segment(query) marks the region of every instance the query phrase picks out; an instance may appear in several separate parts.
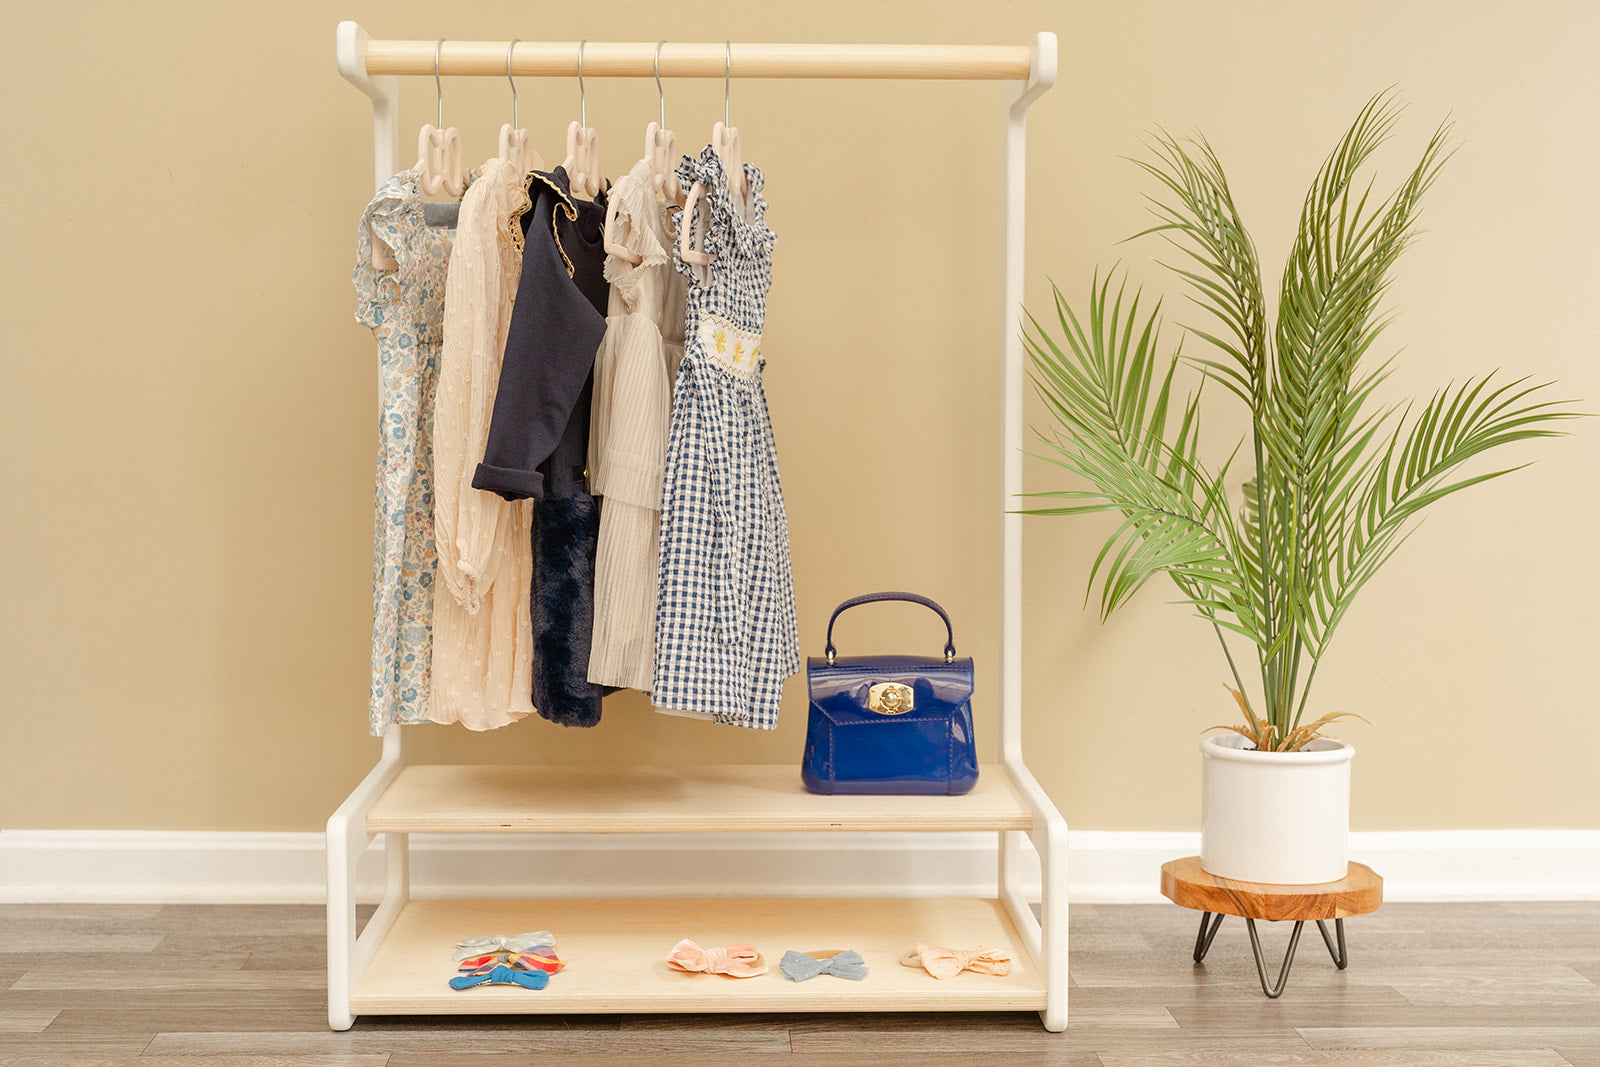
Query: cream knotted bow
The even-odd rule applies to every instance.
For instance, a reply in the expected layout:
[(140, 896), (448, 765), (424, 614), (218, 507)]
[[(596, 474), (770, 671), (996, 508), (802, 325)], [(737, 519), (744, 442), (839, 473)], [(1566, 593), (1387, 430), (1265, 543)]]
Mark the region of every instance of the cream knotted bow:
[(713, 973), (739, 978), (752, 977), (767, 973), (768, 969), (760, 953), (750, 944), (739, 944), (703, 949), (693, 941), (687, 938), (680, 941), (668, 955), (667, 962), (670, 967), (683, 971)]
[(919, 943), (914, 951), (906, 955), (901, 961), (904, 966), (922, 967), (937, 980), (950, 979), (965, 970), (987, 975), (1002, 976), (1009, 974), (1012, 962), (1011, 955), (981, 944), (969, 950), (926, 945)]

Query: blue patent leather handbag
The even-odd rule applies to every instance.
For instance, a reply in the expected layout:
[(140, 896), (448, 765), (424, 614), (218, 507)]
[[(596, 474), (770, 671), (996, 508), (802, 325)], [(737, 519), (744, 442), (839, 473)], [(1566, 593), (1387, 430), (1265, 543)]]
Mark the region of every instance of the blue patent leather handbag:
[[(907, 592), (880, 592), (849, 598), (835, 609), (829, 621), (824, 657), (807, 660), (809, 719), (801, 776), (807, 789), (821, 794), (964, 794), (975, 786), (978, 774), (972, 719), (973, 664), (971, 658), (956, 658), (951, 622), (945, 611), (931, 599)], [(904, 601), (923, 605), (940, 614), (948, 634), (943, 656), (884, 655), (839, 658), (832, 641), (833, 622), (848, 608), (881, 601)]]

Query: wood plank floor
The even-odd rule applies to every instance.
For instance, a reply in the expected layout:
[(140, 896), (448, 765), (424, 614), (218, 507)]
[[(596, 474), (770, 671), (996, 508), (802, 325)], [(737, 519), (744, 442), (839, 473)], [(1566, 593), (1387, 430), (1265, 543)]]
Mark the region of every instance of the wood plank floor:
[[(1197, 916), (1170, 905), (1074, 905), (1071, 916), (1071, 1024), (1066, 1035), (1047, 1034), (1033, 1013), (931, 1014), (362, 1018), (345, 1034), (325, 1025), (323, 909), (295, 906), (0, 905), (0, 1065), (193, 1065), (208, 1060), (246, 1067), (394, 1067), (465, 1062), (475, 1067), (531, 1062), (733, 1063), (775, 1056), (788, 1063), (844, 1064), (965, 1062), (1081, 1065), (1208, 1064), (1510, 1065), (1561, 1064), (1600, 1066), (1600, 903), (1387, 904), (1379, 913), (1347, 921), (1352, 965), (1335, 971), (1315, 930), (1307, 929), (1283, 999), (1269, 1002), (1259, 990), (1242, 921), (1226, 920), (1203, 966), (1190, 961)], [(1289, 926), (1263, 925), (1265, 952), (1280, 959)]]

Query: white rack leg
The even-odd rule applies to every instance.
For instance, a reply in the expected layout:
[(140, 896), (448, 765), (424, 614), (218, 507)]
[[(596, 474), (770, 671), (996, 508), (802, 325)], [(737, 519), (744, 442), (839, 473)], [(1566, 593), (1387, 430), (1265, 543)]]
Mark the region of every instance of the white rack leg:
[(1033, 912), (1022, 884), (1021, 871), (1021, 860), (1025, 837), (1023, 831), (1000, 831), (1000, 897), (1012, 919), (1013, 924), (1024, 939), (1024, 945), (1042, 975), (1047, 966), (1046, 949), (1040, 920)]
[(1022, 765), (1022, 516), (1018, 511), (1024, 489), (1023, 470), (1024, 384), (1026, 380), (1022, 336), (1025, 285), (1026, 187), (1026, 114), (1031, 104), (1054, 84), (1056, 73), (1056, 39), (1053, 33), (1040, 33), (1030, 43), (1032, 77), (1025, 83), (1005, 82), (1006, 130), (1003, 175), (1003, 281), (1001, 499), (1001, 661), (1000, 676), (1002, 757), (1007, 764)]
[(1029, 834), (1040, 856), (1042, 881), (1042, 917), (1036, 920), (1021, 887), (1022, 833), (1013, 831), (1000, 833), (999, 878), (1000, 896), (1046, 981), (1046, 1009), (1040, 1014), (1047, 1029), (1059, 1033), (1067, 1024), (1067, 970), (1066, 823), (1023, 763), (1021, 740), (1022, 705), (1022, 517), (1015, 513), (1023, 487), (1023, 442), (1024, 376), (1021, 319), (1025, 280), (1026, 186), (1026, 113), (1030, 105), (1056, 82), (1057, 42), (1054, 33), (1040, 33), (1030, 43), (1030, 79), (1025, 83), (1006, 84), (1006, 132), (1003, 186), (1004, 280), (1002, 491), (1001, 745), (1004, 762), (1034, 812), (1034, 825)]
[(348, 1030), (355, 1022), (349, 1006), (354, 985), (409, 896), (409, 858), (405, 834), (386, 841), (386, 875), (383, 902), (357, 938), (355, 887), (357, 865), (362, 854), (376, 838), (365, 831), (366, 814), (405, 765), (400, 726), (394, 726), (385, 737), (380, 761), (329, 819), (326, 832), (329, 1023), (334, 1030)]
[(1035, 828), (1030, 835), (1039, 853), (1041, 870), (1041, 924), (1040, 939), (1042, 950), (1040, 968), (1045, 977), (1047, 993), (1047, 1007), (1040, 1013), (1046, 1029), (1052, 1032), (1062, 1032), (1067, 1026), (1068, 996), (1068, 922), (1066, 822), (1052, 806), (1046, 811), (1036, 811)]
[[(1038, 924), (1028, 904), (1022, 881), (1022, 857), (1025, 839), (1024, 831), (999, 831), (999, 895), (1007, 904), (1021, 932), (1033, 941), (1032, 947), (1037, 958), (1040, 947), (1036, 936)], [(1042, 960), (1036, 958), (1036, 962), (1042, 964)]]
[(392, 892), (404, 899), (409, 899), (410, 892), (409, 833), (388, 832), (383, 834), (386, 864), (386, 873), (385, 877), (386, 895)]
[[(1046, 1010), (1039, 1012), (1047, 1029), (1055, 1033), (1065, 1029), (1067, 1022), (1068, 976), (1068, 908), (1066, 872), (1066, 822), (1026, 767), (1019, 764), (1007, 764), (1018, 790), (1034, 812), (1034, 828), (1026, 833), (1039, 853), (1041, 872), (1041, 915), (1036, 918), (1020, 884), (1020, 857), (1023, 833), (1019, 831), (1002, 832), (1003, 843), (1002, 864), (1001, 898), (1046, 984)], [(1018, 872), (1008, 875), (1008, 858)]]
[[(385, 888), (382, 902), (358, 939), (356, 935), (355, 880), (358, 861), (375, 837), (365, 832), (365, 818), (372, 804), (405, 765), (401, 726), (392, 726), (384, 738), (381, 759), (327, 822), (327, 861), (329, 1021), (334, 1030), (348, 1030), (355, 1020), (348, 1007), (354, 984), (409, 897), (409, 837), (403, 834), (385, 835)], [(399, 168), (398, 109), (399, 79), (393, 76), (371, 77), (366, 71), (365, 48), (371, 36), (355, 21), (343, 21), (336, 29), (336, 63), (341, 74), (370, 98), (373, 108), (375, 189), (381, 187)]]

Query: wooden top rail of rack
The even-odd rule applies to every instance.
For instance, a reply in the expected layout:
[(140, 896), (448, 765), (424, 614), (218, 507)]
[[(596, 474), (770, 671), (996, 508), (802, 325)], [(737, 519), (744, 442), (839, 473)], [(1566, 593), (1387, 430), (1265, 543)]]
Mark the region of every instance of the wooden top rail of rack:
[[(828, 79), (1024, 80), (1030, 77), (1030, 48), (1026, 45), (953, 45), (705, 43), (668, 41), (660, 48), (659, 73), (662, 78), (701, 77)], [(653, 77), (656, 73), (656, 42), (623, 43), (590, 41), (583, 44), (583, 72), (586, 77)], [(436, 40), (368, 40), (365, 45), (365, 70), (368, 75), (434, 75)], [(446, 40), (438, 49), (438, 73), (442, 76), (507, 76), (507, 41)], [(577, 77), (579, 42), (520, 41), (511, 52), (510, 73), (515, 76)]]

